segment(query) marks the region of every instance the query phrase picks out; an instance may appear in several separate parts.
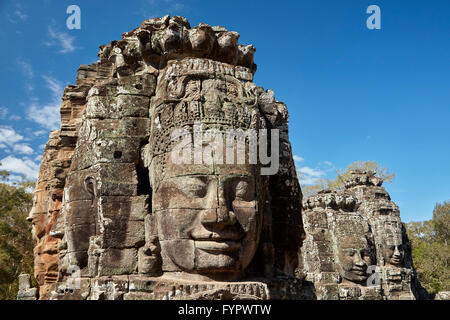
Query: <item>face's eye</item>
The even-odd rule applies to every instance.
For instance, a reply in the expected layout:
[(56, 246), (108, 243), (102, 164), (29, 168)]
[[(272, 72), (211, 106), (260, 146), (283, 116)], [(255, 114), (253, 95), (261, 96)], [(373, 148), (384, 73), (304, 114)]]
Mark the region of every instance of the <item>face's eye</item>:
[(206, 195), (207, 191), (207, 184), (205, 180), (200, 177), (185, 177), (179, 181), (179, 189), (183, 191), (186, 194), (193, 197), (202, 198)]
[(346, 254), (348, 257), (353, 257), (355, 253), (354, 251), (347, 251)]

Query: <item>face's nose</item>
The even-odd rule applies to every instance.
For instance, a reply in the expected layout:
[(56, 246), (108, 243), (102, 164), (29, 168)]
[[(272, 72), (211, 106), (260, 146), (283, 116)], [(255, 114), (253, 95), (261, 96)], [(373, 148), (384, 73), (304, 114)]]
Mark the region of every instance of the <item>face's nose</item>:
[(363, 259), (362, 258), (361, 253), (359, 251), (354, 254), (354, 263), (355, 265), (360, 267), (364, 267), (365, 263)]
[(399, 249), (399, 246), (395, 246), (395, 249), (393, 255), (394, 257), (399, 258), (401, 257), (401, 253)]
[(229, 188), (222, 183), (218, 183), (218, 197), (217, 220), (218, 223), (230, 224), (234, 224), (236, 221), (236, 217), (233, 211), (232, 204), (231, 194)]
[(231, 200), (229, 194), (225, 185), (219, 183), (217, 186), (217, 198), (215, 199), (216, 205), (216, 210), (209, 210), (205, 211), (202, 217), (202, 224), (212, 226), (223, 226), (232, 225), (236, 223), (236, 217), (233, 211)]
[(26, 219), (30, 224), (33, 220), (34, 214), (34, 208), (32, 208), (29, 213)]

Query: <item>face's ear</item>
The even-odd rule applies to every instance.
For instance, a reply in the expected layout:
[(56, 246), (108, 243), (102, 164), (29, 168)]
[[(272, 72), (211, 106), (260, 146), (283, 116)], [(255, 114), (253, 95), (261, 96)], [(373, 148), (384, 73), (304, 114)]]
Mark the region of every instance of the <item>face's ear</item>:
[(141, 147), (140, 154), (140, 160), (143, 166), (148, 169), (150, 188), (154, 190), (156, 190), (157, 181), (156, 177), (157, 167), (157, 162), (158, 156), (155, 156), (152, 152), (150, 143), (147, 143)]
[(159, 181), (161, 181), (163, 173), (158, 163), (160, 161), (158, 161), (159, 156), (158, 156), (151, 158), (149, 169), (149, 175), (150, 187), (151, 187), (153, 191), (157, 191), (159, 186)]
[(95, 199), (96, 195), (96, 182), (95, 178), (90, 176), (91, 177), (87, 177), (84, 181), (84, 187), (85, 191), (89, 194), (91, 199), (91, 203), (93, 203)]

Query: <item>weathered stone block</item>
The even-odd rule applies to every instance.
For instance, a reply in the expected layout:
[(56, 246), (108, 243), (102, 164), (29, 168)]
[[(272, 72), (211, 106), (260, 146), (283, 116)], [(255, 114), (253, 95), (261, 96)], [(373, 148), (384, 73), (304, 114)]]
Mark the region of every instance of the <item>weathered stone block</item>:
[(144, 221), (132, 221), (128, 220), (121, 218), (123, 219), (118, 218), (108, 219), (104, 226), (103, 237), (103, 248), (122, 248), (139, 247), (145, 244), (145, 238)]
[(124, 295), (123, 300), (154, 300), (155, 298), (154, 294), (153, 293), (139, 292), (131, 292)]
[(79, 200), (71, 202), (66, 208), (65, 218), (65, 227), (69, 228), (80, 225), (95, 225), (98, 220), (98, 209), (96, 205), (97, 203), (90, 200), (86, 200), (78, 201)]
[(150, 101), (149, 97), (141, 96), (135, 96), (123, 94), (117, 96), (112, 91), (111, 95), (103, 96), (91, 96), (88, 100), (86, 110), (86, 115), (88, 118), (107, 119), (120, 119), (126, 117), (148, 118), (149, 110)]
[(132, 248), (126, 249), (120, 249), (108, 248), (100, 255), (99, 266), (99, 276), (124, 275), (130, 274), (136, 271), (137, 261), (137, 249)]
[(89, 247), (89, 240), (90, 236), (96, 235), (96, 225), (94, 224), (84, 223), (84, 224), (68, 226), (66, 228), (66, 234), (65, 234), (68, 250), (69, 253), (79, 251), (87, 251)]
[(101, 209), (102, 217), (110, 219), (114, 219), (136, 221), (143, 221), (149, 212), (149, 196), (146, 195), (142, 196), (130, 197), (120, 196), (112, 197), (104, 196), (100, 197), (99, 202), (99, 206)]

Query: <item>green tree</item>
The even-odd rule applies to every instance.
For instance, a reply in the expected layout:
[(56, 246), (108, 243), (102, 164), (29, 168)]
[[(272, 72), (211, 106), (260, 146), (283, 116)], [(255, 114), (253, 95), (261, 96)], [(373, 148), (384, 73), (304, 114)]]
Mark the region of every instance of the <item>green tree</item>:
[(412, 251), (413, 259), (418, 275), (419, 279), (424, 287), (431, 293), (436, 293), (440, 291), (450, 291), (450, 270), (449, 266), (450, 258), (450, 248), (448, 244), (448, 240), (450, 225), (450, 200), (441, 204), (437, 204), (433, 211), (433, 219), (421, 222), (411, 222), (406, 224), (408, 235), (412, 244)]
[(0, 299), (4, 300), (9, 299), (16, 299), (18, 288), (18, 276), (22, 273), (33, 273), (33, 243), (30, 230), (30, 226), (26, 219), (31, 208), (32, 204), (32, 195), (31, 190), (33, 183), (23, 178), (21, 182), (10, 182), (8, 171), (0, 171)]
[(436, 241), (443, 242), (447, 247), (448, 243), (449, 236), (450, 216), (450, 200), (441, 204), (437, 203), (433, 211), (433, 220), (432, 218), (433, 229), (435, 233), (434, 236)]
[(330, 189), (336, 191), (344, 189), (345, 185), (345, 181), (349, 178), (351, 170), (358, 169), (370, 170), (375, 171), (377, 176), (383, 179), (384, 181), (389, 183), (393, 181), (395, 174), (389, 172), (387, 168), (383, 167), (374, 161), (357, 161), (348, 165), (346, 169), (340, 169), (336, 170), (337, 177), (333, 180), (327, 179), (323, 179), (319, 180), (316, 184), (307, 186), (302, 186), (302, 190), (304, 197), (308, 197), (316, 194), (320, 191), (326, 189)]

